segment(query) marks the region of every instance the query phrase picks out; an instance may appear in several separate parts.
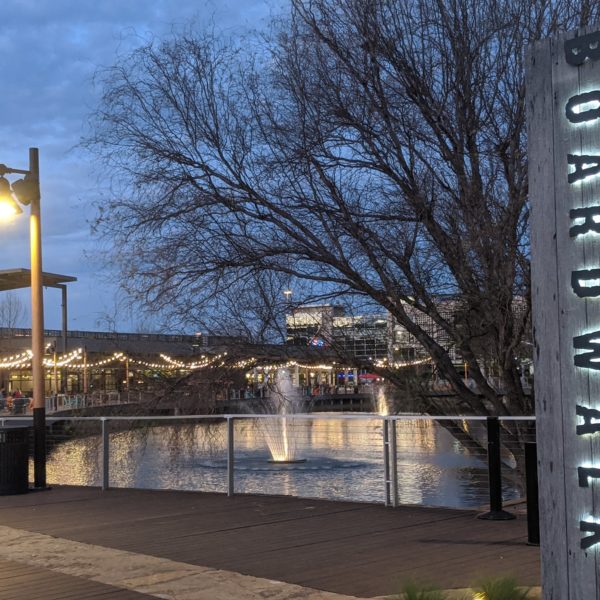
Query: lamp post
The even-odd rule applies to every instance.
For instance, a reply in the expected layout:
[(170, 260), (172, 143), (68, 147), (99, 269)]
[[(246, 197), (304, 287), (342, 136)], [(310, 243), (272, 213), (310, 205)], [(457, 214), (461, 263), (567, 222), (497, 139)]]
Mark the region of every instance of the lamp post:
[[(30, 249), (31, 273), (32, 342), (33, 422), (34, 438), (34, 488), (42, 489), (46, 487), (46, 439), (44, 374), (43, 363), (44, 341), (42, 271), (41, 226), (39, 168), (39, 156), (37, 148), (29, 148), (29, 170), (15, 169), (0, 163), (0, 218), (7, 219), (23, 212), (19, 204), (30, 206)], [(24, 178), (10, 184), (4, 176), (11, 174), (24, 175)]]
[[(287, 304), (287, 308), (290, 313), (290, 315), (293, 319), (292, 300), (292, 289), (286, 289), (283, 293), (286, 299)], [(294, 327), (292, 327), (293, 331), (292, 335), (293, 335), (292, 345), (295, 345), (295, 337), (296, 333)], [(287, 314), (286, 316), (286, 335), (287, 333)], [(287, 344), (287, 339), (286, 342)]]

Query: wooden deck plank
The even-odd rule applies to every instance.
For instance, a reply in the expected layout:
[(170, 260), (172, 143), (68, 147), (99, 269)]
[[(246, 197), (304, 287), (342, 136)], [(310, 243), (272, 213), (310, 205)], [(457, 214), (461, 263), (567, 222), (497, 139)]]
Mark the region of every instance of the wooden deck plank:
[(45, 569), (5, 560), (0, 560), (0, 600), (143, 600), (153, 598), (150, 596), (130, 591)]
[(526, 545), (526, 523), (524, 519), (506, 522), (477, 521), (473, 512), (408, 506), (392, 509), (377, 505), (263, 496), (238, 496), (231, 498), (217, 494), (136, 490), (113, 490), (103, 493), (96, 489), (59, 488), (43, 493), (27, 494), (18, 501), (13, 497), (0, 497), (0, 524), (88, 543), (267, 578), (345, 594), (371, 596), (396, 593), (400, 581), (410, 577), (425, 580), (446, 587), (464, 587), (485, 573), (510, 574), (526, 585), (539, 584), (539, 550)]

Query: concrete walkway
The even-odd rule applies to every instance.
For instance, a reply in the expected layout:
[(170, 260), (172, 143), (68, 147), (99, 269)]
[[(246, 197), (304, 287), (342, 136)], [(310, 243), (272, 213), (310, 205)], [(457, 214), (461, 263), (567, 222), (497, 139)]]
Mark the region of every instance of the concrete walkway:
[[(260, 599), (285, 600), (289, 598), (311, 600), (351, 600), (348, 596), (308, 589), (300, 586), (243, 575), (233, 572), (223, 571), (141, 554), (93, 545), (7, 527), (0, 526), (0, 557), (11, 560), (15, 564), (39, 568), (47, 572), (58, 573), (70, 576), (68, 581), (60, 582), (60, 587), (69, 592), (74, 580), (89, 580), (110, 586), (106, 594), (124, 590), (141, 593), (140, 598), (149, 597), (168, 598), (180, 600), (199, 600)], [(105, 590), (90, 589), (91, 598)], [(30, 594), (25, 595), (21, 587), (19, 597), (31, 600)], [(39, 590), (45, 593), (41, 598), (48, 598), (42, 584)], [(81, 600), (86, 597), (81, 590), (77, 597)], [(3, 591), (3, 583), (0, 579), (0, 598)]]
[[(491, 522), (476, 520), (472, 512), (412, 507), (389, 509), (376, 505), (258, 496), (227, 497), (216, 494), (130, 490), (113, 490), (103, 493), (96, 489), (66, 487), (19, 496), (0, 497), (0, 559), (21, 568), (35, 569), (39, 573), (60, 573), (67, 585), (84, 582), (111, 587), (72, 598), (119, 598), (118, 593), (137, 594), (126, 598), (160, 597), (177, 600), (274, 599), (336, 600), (379, 597), (398, 593), (403, 581), (412, 578), (447, 588), (462, 588), (484, 576), (514, 575), (522, 585), (539, 585), (539, 549), (527, 546), (525, 521)], [(0, 578), (0, 600), (11, 598), (10, 578)], [(14, 598), (37, 598), (26, 594)]]

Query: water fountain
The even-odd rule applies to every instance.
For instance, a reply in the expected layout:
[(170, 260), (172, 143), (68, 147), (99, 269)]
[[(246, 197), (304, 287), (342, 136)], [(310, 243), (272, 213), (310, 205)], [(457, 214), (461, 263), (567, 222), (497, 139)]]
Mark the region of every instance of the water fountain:
[(388, 416), (390, 413), (390, 408), (389, 401), (386, 394), (386, 390), (384, 385), (378, 385), (375, 392), (375, 399), (376, 411), (378, 415), (384, 416)]
[[(259, 420), (259, 426), (271, 454), (270, 462), (278, 464), (287, 464), (302, 463), (306, 460), (298, 457), (298, 439), (294, 431), (294, 425), (296, 421), (292, 415), (302, 412), (302, 399), (298, 391), (294, 389), (289, 369), (277, 369), (275, 379), (270, 388), (268, 397), (264, 398), (261, 406), (260, 413), (267, 416)], [(268, 415), (277, 415), (273, 418), (268, 418)]]

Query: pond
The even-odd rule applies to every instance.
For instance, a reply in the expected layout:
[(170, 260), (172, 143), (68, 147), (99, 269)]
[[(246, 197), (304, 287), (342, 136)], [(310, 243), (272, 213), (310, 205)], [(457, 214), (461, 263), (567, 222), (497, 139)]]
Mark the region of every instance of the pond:
[[(269, 438), (279, 433), (281, 425), (273, 419), (237, 418), (234, 423), (234, 440), (235, 492), (368, 502), (384, 502), (384, 475), (382, 421), (374, 415), (361, 418), (326, 417), (315, 416), (311, 419), (287, 418), (288, 435), (300, 462), (287, 464), (272, 463), (268, 445)], [(117, 487), (204, 491), (223, 493), (227, 492), (227, 425), (224, 421), (202, 422), (169, 421), (162, 425), (132, 420), (113, 423), (114, 430), (110, 435), (110, 486)], [(433, 420), (408, 419), (397, 423), (397, 463), (399, 503), (462, 508), (480, 507), (488, 502), (487, 466), (481, 455), (466, 447)], [(75, 435), (65, 435), (61, 429), (48, 437), (52, 443), (48, 458), (48, 483), (93, 486), (100, 486), (102, 458), (99, 425), (86, 423), (84, 434), (76, 424)], [(507, 500), (522, 496), (522, 489), (509, 477), (505, 477), (504, 496)]]

